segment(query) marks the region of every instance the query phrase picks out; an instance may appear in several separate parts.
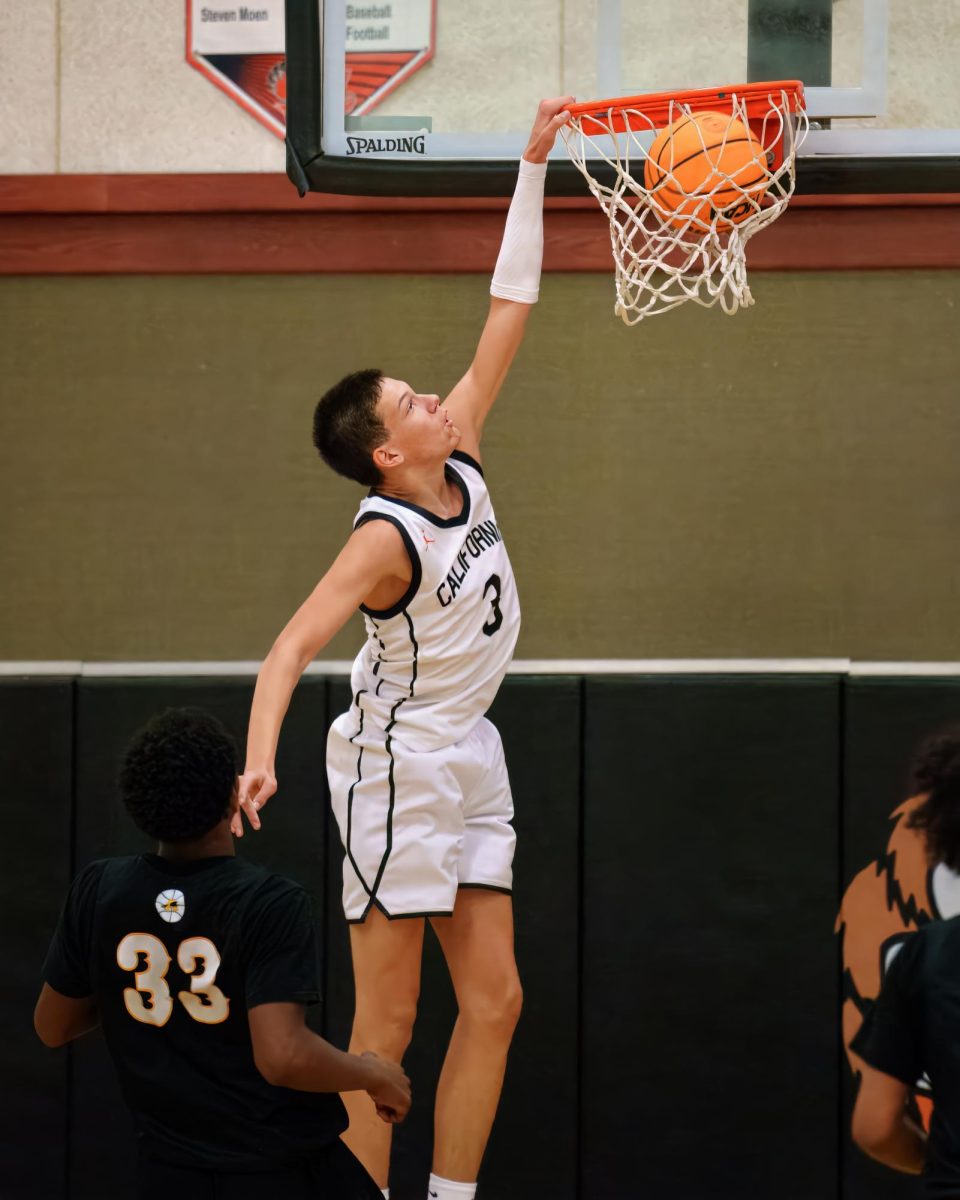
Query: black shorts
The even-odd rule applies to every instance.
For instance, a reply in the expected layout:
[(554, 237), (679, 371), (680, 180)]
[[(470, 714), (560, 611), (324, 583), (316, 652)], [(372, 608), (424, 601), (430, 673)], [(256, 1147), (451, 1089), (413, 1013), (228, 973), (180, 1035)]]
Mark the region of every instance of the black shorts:
[(341, 1141), (337, 1140), (298, 1165), (266, 1170), (225, 1171), (177, 1166), (158, 1159), (145, 1148), (140, 1149), (137, 1167), (137, 1200), (382, 1200), (382, 1193), (357, 1159)]

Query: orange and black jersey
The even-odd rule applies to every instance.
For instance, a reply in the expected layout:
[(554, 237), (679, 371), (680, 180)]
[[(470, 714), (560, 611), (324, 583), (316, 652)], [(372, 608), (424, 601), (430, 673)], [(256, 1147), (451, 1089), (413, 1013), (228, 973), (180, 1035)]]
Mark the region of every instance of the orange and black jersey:
[(933, 1089), (934, 1103), (924, 1171), (925, 1194), (931, 1197), (955, 1197), (960, 1195), (960, 916), (929, 923), (903, 941), (887, 971), (879, 996), (869, 1010), (850, 1047), (870, 1066), (912, 1087), (926, 1074)]
[(44, 978), (54, 990), (71, 997), (95, 996), (106, 1042), (145, 1145), (157, 1158), (185, 1166), (226, 1170), (267, 1168), (301, 1160), (338, 1137), (348, 1122), (338, 1095), (292, 1091), (266, 1083), (254, 1063), (246, 1010), (267, 1002), (313, 1003), (320, 997), (315, 933), (308, 895), (298, 885), (233, 856), (179, 863), (149, 854), (98, 861), (83, 869), (72, 885), (44, 966)]

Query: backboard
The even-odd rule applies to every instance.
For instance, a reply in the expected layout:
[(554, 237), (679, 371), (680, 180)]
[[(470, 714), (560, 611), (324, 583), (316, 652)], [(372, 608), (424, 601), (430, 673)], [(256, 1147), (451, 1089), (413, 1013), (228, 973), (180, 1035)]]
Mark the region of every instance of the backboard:
[[(960, 79), (954, 61), (960, 38), (960, 7), (955, 0), (928, 0), (923, 5), (867, 0), (505, 0), (287, 0), (287, 30), (289, 171), (301, 190), (397, 195), (476, 196), (508, 194), (539, 98), (570, 93), (579, 100), (777, 79), (803, 80), (811, 126), (798, 161), (797, 193), (896, 193), (960, 191)], [(547, 190), (556, 195), (582, 195), (583, 183), (558, 144)]]

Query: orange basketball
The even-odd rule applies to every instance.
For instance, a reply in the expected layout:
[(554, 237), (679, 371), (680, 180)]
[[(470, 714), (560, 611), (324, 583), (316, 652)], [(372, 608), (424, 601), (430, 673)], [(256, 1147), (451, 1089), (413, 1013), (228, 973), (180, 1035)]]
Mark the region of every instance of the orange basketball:
[[(657, 134), (645, 163), (644, 178), (653, 205), (674, 226), (683, 227), (693, 218), (707, 225), (719, 214), (718, 227), (728, 229), (756, 211), (750, 200), (759, 201), (765, 193), (769, 177), (766, 168), (766, 154), (760, 141), (745, 124), (725, 113), (706, 111), (684, 116)], [(691, 221), (691, 230), (700, 226)]]

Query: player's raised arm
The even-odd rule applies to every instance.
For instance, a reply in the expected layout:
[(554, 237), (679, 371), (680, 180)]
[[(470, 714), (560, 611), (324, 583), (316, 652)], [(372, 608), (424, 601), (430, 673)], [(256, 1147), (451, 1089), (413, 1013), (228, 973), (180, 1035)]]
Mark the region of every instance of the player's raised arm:
[(255, 829), (260, 829), (259, 811), (277, 789), (274, 763), (281, 725), (295, 687), (306, 667), (378, 585), (395, 578), (408, 585), (412, 576), (410, 559), (397, 530), (385, 521), (372, 521), (356, 529), (333, 564), (275, 641), (258, 674), (249, 723), (245, 769), (239, 784), (240, 808), (230, 824), (234, 836), (243, 836), (242, 811)]
[(501, 387), (523, 337), (529, 310), (538, 299), (543, 250), (543, 198), (547, 159), (560, 128), (570, 118), (567, 109), (573, 96), (542, 101), (520, 164), (518, 181), (509, 209), (503, 239), (491, 285), (492, 299), (488, 316), (471, 366), (449, 395), (444, 404), (462, 436), (458, 448), (479, 458), (479, 443), (484, 421)]

